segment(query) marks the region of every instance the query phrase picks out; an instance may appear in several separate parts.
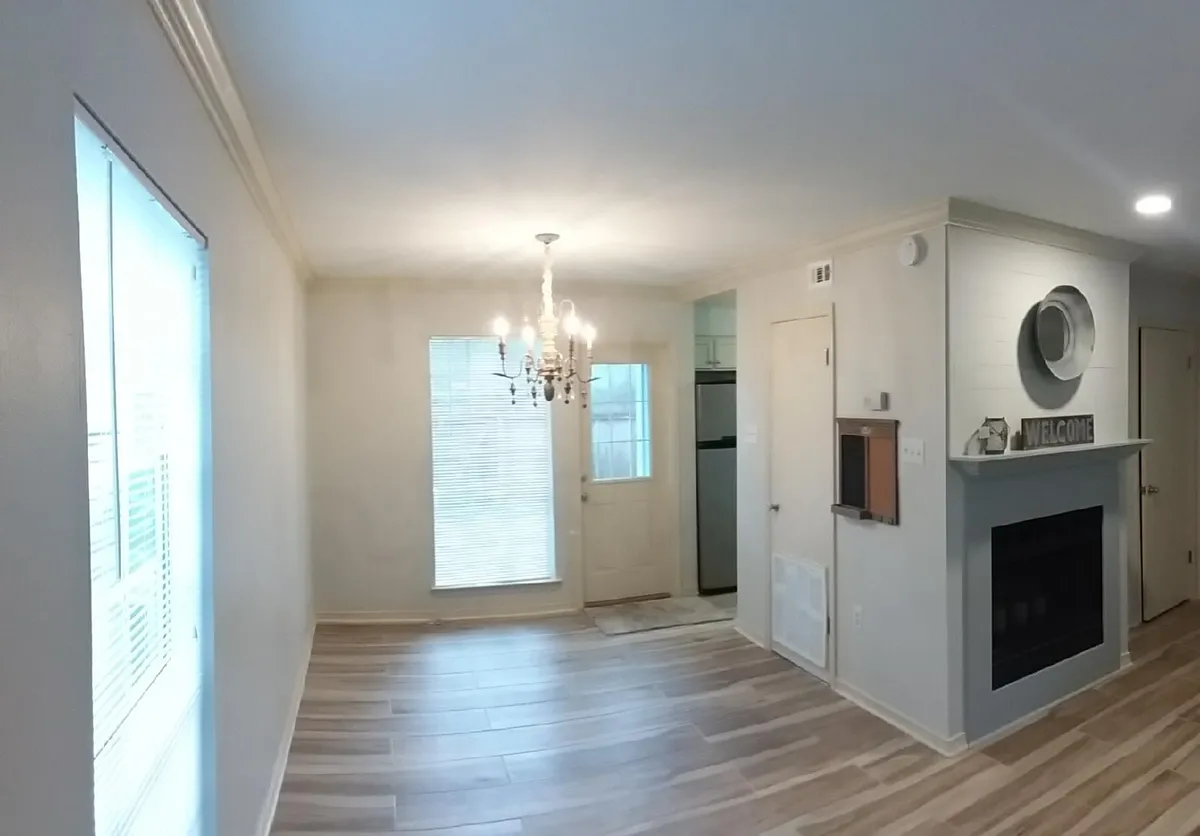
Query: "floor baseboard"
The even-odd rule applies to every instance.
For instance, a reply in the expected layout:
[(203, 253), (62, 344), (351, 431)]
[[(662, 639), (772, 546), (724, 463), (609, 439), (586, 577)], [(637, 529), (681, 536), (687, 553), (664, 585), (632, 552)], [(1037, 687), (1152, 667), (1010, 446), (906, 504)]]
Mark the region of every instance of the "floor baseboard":
[(834, 680), (833, 690), (850, 701), (946, 757), (952, 757), (966, 750), (967, 746), (964, 734), (960, 733), (949, 738), (936, 734), (905, 715), (879, 702), (853, 686), (841, 680)]
[(802, 654), (796, 652), (776, 642), (766, 648), (795, 665), (809, 675), (828, 685), (832, 685), (831, 673), (809, 666), (813, 664), (804, 658)]
[(756, 645), (765, 649), (769, 649), (766, 641), (756, 636), (745, 630), (741, 624), (737, 622), (736, 615), (733, 624), (733, 629), (744, 638)]
[(673, 596), (668, 592), (662, 592), (614, 599), (602, 600), (584, 603), (584, 609), (606, 607), (619, 605), (669, 599)]
[(269, 836), (272, 828), (286, 770), (289, 752), (297, 721), (300, 704), (303, 696), (315, 635), (315, 622), (310, 628), (306, 651), (302, 657), (289, 709), (289, 718), (285, 732), (281, 741), (269, 787), (256, 831), (257, 836)]
[(382, 611), (342, 612), (330, 612), (318, 613), (317, 624), (338, 625), (382, 624), (401, 625), (435, 625), (443, 623), (482, 622), (498, 622), (529, 619), (552, 618), (582, 613), (581, 607), (554, 610), (507, 614), (472, 616), (418, 616)]

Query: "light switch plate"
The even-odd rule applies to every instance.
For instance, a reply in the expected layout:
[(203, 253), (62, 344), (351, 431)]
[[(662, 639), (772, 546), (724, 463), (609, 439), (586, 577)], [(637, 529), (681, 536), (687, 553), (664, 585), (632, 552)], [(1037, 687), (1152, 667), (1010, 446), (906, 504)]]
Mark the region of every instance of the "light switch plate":
[(924, 463), (924, 445), (923, 440), (915, 438), (901, 438), (901, 462), (920, 465)]

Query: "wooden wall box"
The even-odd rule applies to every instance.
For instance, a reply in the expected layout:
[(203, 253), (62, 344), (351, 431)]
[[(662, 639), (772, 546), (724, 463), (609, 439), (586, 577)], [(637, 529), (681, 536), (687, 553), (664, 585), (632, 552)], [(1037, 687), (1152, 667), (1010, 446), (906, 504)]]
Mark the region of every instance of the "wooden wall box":
[(867, 519), (891, 525), (898, 525), (898, 422), (894, 420), (847, 418), (837, 418), (838, 449), (838, 503), (832, 506), (833, 512), (856, 519)]

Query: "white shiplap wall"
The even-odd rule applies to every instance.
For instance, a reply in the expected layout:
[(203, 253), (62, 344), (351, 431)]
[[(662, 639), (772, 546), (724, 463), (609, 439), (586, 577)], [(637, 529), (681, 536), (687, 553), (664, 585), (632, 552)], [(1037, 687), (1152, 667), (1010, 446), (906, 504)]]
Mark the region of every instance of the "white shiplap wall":
[[(949, 401), (948, 454), (960, 455), (972, 433), (986, 417), (1005, 417), (1013, 431), (1019, 429), (1021, 418), (1058, 414), (1095, 413), (1096, 442), (1114, 441), (1128, 437), (1129, 266), (1124, 262), (955, 226), (948, 230), (948, 391)], [(1065, 284), (1077, 286), (1089, 300), (1096, 320), (1096, 346), (1091, 363), (1072, 395), (1059, 406), (1049, 407), (1036, 404), (1023, 383), (1018, 360), (1018, 342), (1026, 313), (1054, 287)]]

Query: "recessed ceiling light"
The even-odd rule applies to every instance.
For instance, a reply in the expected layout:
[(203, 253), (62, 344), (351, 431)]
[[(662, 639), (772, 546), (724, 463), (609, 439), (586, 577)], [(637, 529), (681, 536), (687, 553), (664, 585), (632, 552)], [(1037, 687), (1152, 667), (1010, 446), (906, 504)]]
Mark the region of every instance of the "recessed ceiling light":
[(1139, 214), (1146, 215), (1161, 215), (1169, 212), (1172, 208), (1172, 199), (1168, 195), (1162, 194), (1152, 194), (1139, 198), (1135, 204), (1135, 209)]

